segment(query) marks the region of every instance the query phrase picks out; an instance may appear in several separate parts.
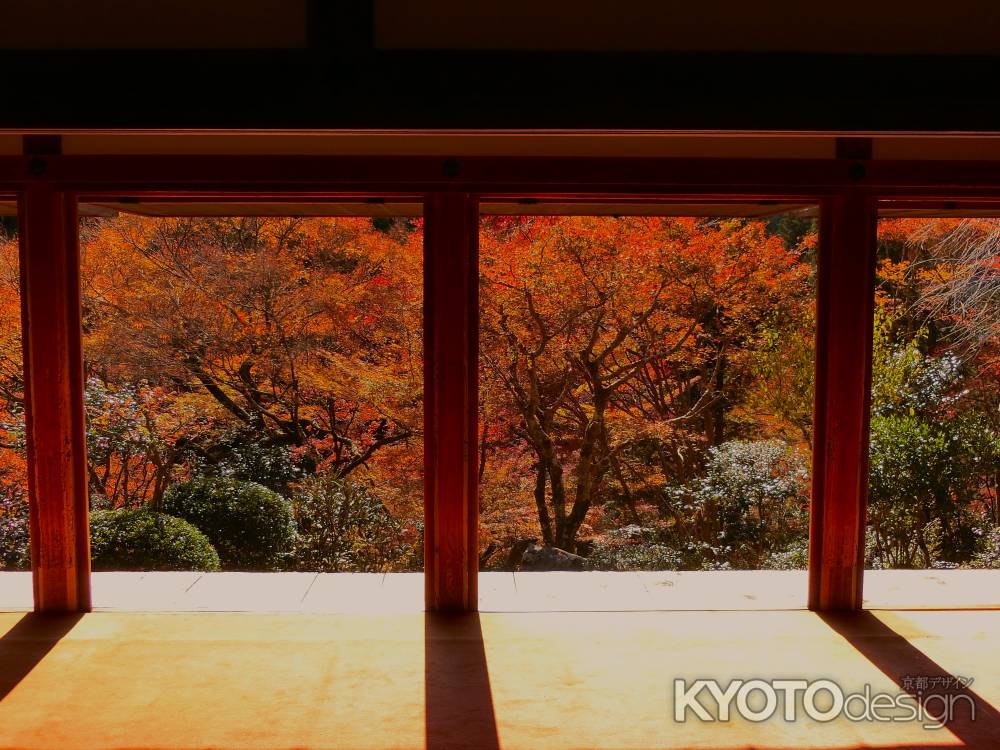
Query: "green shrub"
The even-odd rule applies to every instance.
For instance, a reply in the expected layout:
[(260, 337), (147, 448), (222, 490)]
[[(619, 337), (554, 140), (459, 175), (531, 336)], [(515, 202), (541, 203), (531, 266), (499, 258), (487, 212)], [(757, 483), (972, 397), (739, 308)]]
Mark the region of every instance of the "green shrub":
[(4, 492), (10, 489), (0, 486), (0, 570), (30, 570), (29, 515), (27, 499), (22, 491)]
[(778, 440), (750, 441), (733, 440), (710, 448), (704, 474), (684, 485), (667, 487), (665, 493), (668, 514), (675, 519), (682, 519), (687, 526), (673, 530), (678, 539), (694, 538), (703, 543), (707, 570), (720, 566), (738, 569), (757, 569), (763, 566), (773, 551), (786, 549), (806, 539), (808, 534), (809, 472), (801, 456), (789, 446)]
[(773, 570), (804, 570), (808, 568), (808, 540), (806, 536), (793, 542), (787, 547), (782, 550), (770, 553), (762, 564), (762, 569)]
[(382, 502), (363, 486), (325, 475), (319, 475), (302, 482), (292, 497), (294, 514), (297, 522), (296, 567), (302, 570), (328, 572), (343, 571), (366, 572), (395, 571), (421, 568), (419, 550), (423, 548), (419, 529), (408, 529), (386, 509)]
[(588, 559), (592, 566), (599, 570), (626, 571), (643, 571), (674, 570), (681, 569), (683, 565), (680, 552), (668, 546), (649, 540), (634, 540), (629, 533), (630, 528), (640, 529), (636, 526), (613, 530), (601, 541), (595, 541)]
[(976, 414), (918, 416), (874, 413), (871, 420), (868, 524), (874, 533), (875, 552), (886, 568), (929, 568), (940, 562), (966, 563), (976, 550), (976, 514), (973, 509), (985, 483), (983, 477), (997, 461), (996, 444), (990, 439), (988, 423)]
[(285, 498), (259, 484), (227, 478), (207, 477), (172, 486), (165, 493), (163, 505), (164, 511), (193, 523), (203, 532), (217, 549), (224, 568), (240, 570), (272, 570), (280, 568), (285, 564), (295, 538), (294, 524), (290, 505)]
[(146, 508), (97, 511), (91, 514), (90, 523), (92, 563), (95, 570), (191, 570), (214, 571), (220, 568), (219, 556), (205, 535), (187, 521)]
[(1000, 568), (1000, 526), (996, 526), (986, 532), (981, 542), (980, 548), (973, 559), (971, 567), (994, 569)]
[(969, 364), (952, 352), (932, 356), (931, 331), (925, 327), (912, 336), (907, 325), (897, 326), (896, 319), (884, 312), (876, 312), (873, 354), (872, 409), (869, 452), (868, 565), (883, 568), (927, 568), (976, 563), (973, 559), (981, 543), (978, 537), (982, 520), (979, 509), (985, 488), (990, 486), (1000, 462), (1000, 443), (992, 416), (974, 396), (975, 390), (968, 387)]
[(290, 448), (286, 446), (276, 446), (263, 443), (260, 435), (252, 432), (238, 431), (221, 436), (213, 446), (214, 459), (209, 460), (203, 455), (195, 453), (186, 458), (185, 462), (194, 476), (205, 477), (222, 477), (258, 483), (282, 495), (287, 495), (290, 485), (302, 478), (303, 470), (292, 458)]
[(677, 538), (669, 529), (662, 527), (647, 527), (631, 524), (626, 526), (608, 531), (604, 536), (593, 541), (588, 560), (593, 567), (599, 570), (636, 571), (691, 570), (711, 569), (715, 567), (711, 547), (696, 540)]

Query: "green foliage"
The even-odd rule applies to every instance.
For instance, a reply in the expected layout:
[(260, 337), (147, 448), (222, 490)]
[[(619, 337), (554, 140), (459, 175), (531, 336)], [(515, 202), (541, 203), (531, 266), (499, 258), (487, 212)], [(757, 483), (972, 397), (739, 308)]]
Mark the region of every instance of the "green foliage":
[(683, 485), (666, 488), (664, 515), (674, 521), (650, 527), (634, 524), (613, 530), (594, 542), (589, 559), (596, 568), (612, 570), (706, 570), (759, 568), (789, 570), (806, 568), (808, 557), (808, 470), (801, 456), (780, 440), (761, 441), (730, 441), (710, 449), (704, 473)]
[(145, 508), (96, 511), (90, 515), (92, 565), (95, 570), (152, 570), (156, 571), (185, 570), (216, 571), (220, 568), (219, 556), (205, 535), (190, 523), (181, 519)]
[(964, 375), (961, 361), (951, 353), (935, 358), (924, 353), (929, 332), (926, 327), (919, 329), (914, 336), (897, 340), (896, 321), (886, 313), (877, 309), (875, 314), (873, 344), (872, 410), (874, 415), (907, 414), (934, 415), (949, 407), (955, 406), (963, 394), (957, 390)]
[(818, 223), (815, 218), (799, 216), (792, 214), (779, 214), (767, 220), (767, 233), (779, 236), (788, 250), (795, 250), (800, 246), (805, 238), (818, 232)]
[(812, 333), (815, 328), (815, 319), (811, 310), (800, 319), (791, 319), (783, 312), (775, 312), (761, 328), (758, 344), (750, 359), (753, 383), (747, 398), (748, 405), (758, 413), (774, 415), (796, 429), (796, 438), (811, 441), (814, 395), (815, 342)]
[(633, 524), (609, 531), (602, 539), (595, 541), (587, 560), (596, 568), (603, 570), (633, 571), (642, 570), (676, 570), (685, 568), (682, 552), (661, 542), (658, 530)]
[(762, 563), (762, 568), (772, 570), (804, 570), (808, 568), (808, 535), (804, 533), (783, 549), (770, 553)]
[(164, 510), (194, 524), (206, 534), (218, 551), (222, 564), (226, 569), (245, 570), (272, 570), (282, 568), (294, 543), (295, 529), (290, 505), (285, 498), (257, 483), (225, 478), (207, 477), (171, 486), (164, 496)]
[(371, 222), (372, 226), (376, 231), (393, 236), (402, 237), (415, 231), (416, 225), (412, 218), (404, 217), (372, 217)]
[(11, 216), (0, 217), (0, 238), (5, 239), (13, 239), (17, 236), (18, 224), (17, 217)]
[(979, 568), (1000, 569), (1000, 525), (991, 529), (983, 535), (979, 550), (975, 555), (972, 562), (972, 566)]
[[(808, 527), (808, 470), (800, 455), (780, 440), (730, 441), (710, 449), (705, 474), (680, 487), (667, 488), (666, 497), (672, 516), (690, 525), (688, 532), (705, 543), (711, 562), (735, 568), (759, 568), (772, 550), (785, 548), (793, 542), (806, 536)], [(678, 527), (677, 534), (686, 533)]]
[(311, 477), (301, 483), (292, 497), (292, 505), (298, 531), (294, 557), (296, 566), (303, 570), (327, 572), (347, 571), (358, 572), (394, 571), (419, 568), (421, 564), (419, 550), (422, 539), (419, 534), (411, 534), (408, 541), (405, 528), (366, 487), (325, 474)]
[(0, 570), (26, 570), (30, 567), (29, 518), (28, 502), (25, 493), (14, 487), (0, 487)]
[(961, 563), (973, 549), (975, 519), (969, 507), (979, 493), (981, 472), (991, 450), (982, 423), (966, 415), (935, 421), (908, 415), (877, 415), (872, 418), (868, 521), (874, 533), (874, 553), (885, 567), (929, 567), (940, 558)]
[(729, 563), (721, 557), (722, 550), (697, 539), (681, 538), (671, 529), (663, 526), (647, 527), (631, 524), (624, 527), (613, 529), (599, 539), (593, 541), (588, 560), (593, 567), (600, 570), (633, 571), (700, 570), (729, 569)]
[(260, 484), (280, 494), (286, 493), (290, 485), (302, 477), (303, 469), (292, 460), (288, 446), (263, 444), (255, 433), (237, 432), (220, 439), (213, 451), (222, 455), (213, 463), (208, 463), (204, 458), (195, 456), (188, 464), (195, 475), (216, 476)]
[(881, 314), (876, 319), (873, 361), (873, 401), (871, 422), (868, 521), (871, 532), (868, 556), (869, 566), (892, 568), (929, 567), (947, 562), (960, 563), (967, 561), (975, 549), (977, 519), (973, 508), (988, 475), (996, 470), (1000, 456), (1000, 446), (987, 418), (972, 405), (963, 404), (962, 364), (951, 355), (935, 357), (922, 353), (926, 330), (900, 342), (893, 341), (892, 321)]

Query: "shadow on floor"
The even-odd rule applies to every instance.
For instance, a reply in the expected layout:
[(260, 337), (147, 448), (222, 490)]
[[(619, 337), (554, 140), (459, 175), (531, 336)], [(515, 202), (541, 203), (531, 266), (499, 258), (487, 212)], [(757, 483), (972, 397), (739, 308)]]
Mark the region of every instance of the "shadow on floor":
[(479, 750), (499, 750), (500, 746), (480, 620), (478, 613), (458, 614), (443, 614), (427, 613), (425, 617), (425, 680), (426, 750), (443, 750), (447, 748), (475, 748)]
[[(934, 683), (933, 678), (943, 678), (947, 682), (957, 677), (976, 677), (976, 675), (953, 675), (944, 669), (905, 638), (868, 611), (852, 613), (818, 613), (821, 619), (848, 642), (904, 691), (914, 697), (929, 713), (940, 714), (942, 710), (942, 698), (933, 696), (953, 696), (966, 693), (975, 704), (974, 718), (967, 700), (962, 699), (955, 703), (953, 718), (946, 723), (946, 728), (963, 743), (961, 747), (994, 750), (1000, 747), (1000, 711), (970, 688), (959, 689), (943, 687), (943, 682)], [(921, 688), (916, 678), (929, 678), (930, 686)]]
[(6, 633), (0, 639), (0, 702), (10, 693), (73, 627), (83, 616), (79, 613), (59, 615), (30, 613), (25, 615)]

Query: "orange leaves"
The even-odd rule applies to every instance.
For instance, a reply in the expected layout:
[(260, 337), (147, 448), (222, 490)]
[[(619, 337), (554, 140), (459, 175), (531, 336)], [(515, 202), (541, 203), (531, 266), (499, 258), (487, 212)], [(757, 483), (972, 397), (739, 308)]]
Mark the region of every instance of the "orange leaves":
[[(480, 238), (481, 269), (482, 381), (486, 410), (492, 420), (506, 420), (509, 426), (496, 425), (489, 435), (510, 435), (507, 445), (521, 443), (534, 454), (522, 469), (536, 473), (556, 525), (556, 535), (569, 543), (588, 514), (604, 482), (644, 484), (650, 465), (626, 466), (631, 449), (678, 454), (664, 463), (687, 465), (681, 453), (696, 439), (690, 436), (704, 424), (707, 441), (718, 411), (744, 398), (750, 357), (762, 331), (779, 312), (795, 319), (807, 318), (813, 302), (809, 238), (790, 250), (759, 221), (671, 217), (526, 217), (483, 220)], [(571, 518), (564, 527), (560, 508), (567, 502), (564, 485), (574, 494)]]
[[(170, 394), (195, 399), (216, 430), (248, 430), (269, 443), (293, 446), (316, 466), (365, 466), (386, 435), (373, 436), (378, 428), (395, 440), (418, 429), (421, 362), (422, 247), (419, 236), (402, 223), (381, 231), (368, 219), (280, 218), (261, 217), (155, 218), (122, 216), (87, 222), (83, 245), (87, 371), (123, 384), (144, 381)], [(163, 403), (164, 412), (174, 412), (178, 404)]]
[(567, 356), (607, 356), (609, 345), (617, 351), (662, 349), (669, 350), (687, 345), (692, 333), (698, 338), (706, 312), (722, 303), (730, 320), (751, 316), (759, 301), (781, 298), (788, 289), (800, 288), (809, 275), (809, 268), (783, 246), (780, 238), (767, 236), (762, 223), (739, 221), (712, 222), (693, 218), (630, 217), (621, 219), (602, 217), (534, 217), (525, 220), (485, 221), (481, 241), (484, 322), (503, 340), (517, 339), (525, 352), (562, 347), (550, 360), (555, 368)]
[[(0, 526), (7, 520), (2, 517), (4, 505), (10, 511), (13, 507), (12, 503), (27, 501), (27, 471), (24, 438), (20, 296), (18, 266), (18, 245), (17, 240), (0, 240)], [(0, 550), (0, 566), (4, 551)]]
[[(883, 218), (878, 221), (878, 238), (883, 241), (916, 242), (942, 237), (953, 231), (961, 224), (970, 220), (958, 218), (934, 218), (909, 217), (905, 218)], [(972, 221), (990, 221), (988, 219)]]

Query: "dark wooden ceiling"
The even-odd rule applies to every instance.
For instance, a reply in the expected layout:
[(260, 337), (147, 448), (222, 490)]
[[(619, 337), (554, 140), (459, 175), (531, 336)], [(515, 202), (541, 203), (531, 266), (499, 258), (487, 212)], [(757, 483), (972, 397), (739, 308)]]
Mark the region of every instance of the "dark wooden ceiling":
[[(1000, 73), (999, 5), (978, 0), (959, 0), (946, 4), (844, 2), (751, 4), (722, 0), (686, 5), (638, 0), (620, 3), (510, 2), (503, 5), (434, 0), (429, 5), (401, 0), (288, 0), (225, 0), (209, 15), (193, 0), (164, 0), (140, 4), (109, 0), (84, 4), (61, 0), (10, 0), (0, 38), (0, 68), (5, 72), (0, 129), (136, 128), (309, 129), (596, 129), (600, 130), (1000, 132), (1000, 104), (995, 83)], [(286, 24), (273, 21), (287, 7)]]

